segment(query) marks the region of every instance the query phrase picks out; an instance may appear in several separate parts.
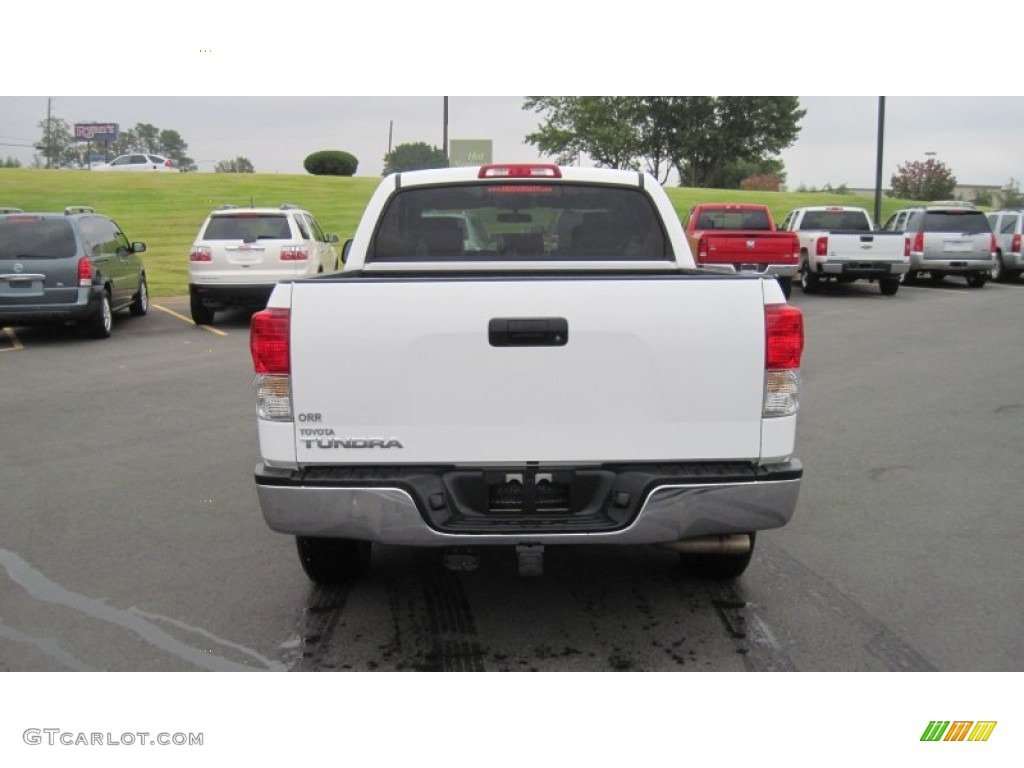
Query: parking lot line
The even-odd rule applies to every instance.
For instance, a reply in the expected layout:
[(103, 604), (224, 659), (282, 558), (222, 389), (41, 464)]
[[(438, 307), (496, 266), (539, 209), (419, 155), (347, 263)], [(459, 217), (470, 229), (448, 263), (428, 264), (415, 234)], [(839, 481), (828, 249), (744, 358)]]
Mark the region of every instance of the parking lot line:
[(166, 313), (186, 322), (197, 326), (202, 329), (217, 335), (226, 337), (228, 334), (225, 332), (207, 325), (197, 325), (192, 319), (170, 309), (154, 303), (152, 306)]
[(23, 349), (23, 346), (16, 336), (13, 328), (8, 327), (4, 327), (3, 331), (8, 338), (11, 344), (10, 347), (0, 349), (0, 352), (13, 351)]

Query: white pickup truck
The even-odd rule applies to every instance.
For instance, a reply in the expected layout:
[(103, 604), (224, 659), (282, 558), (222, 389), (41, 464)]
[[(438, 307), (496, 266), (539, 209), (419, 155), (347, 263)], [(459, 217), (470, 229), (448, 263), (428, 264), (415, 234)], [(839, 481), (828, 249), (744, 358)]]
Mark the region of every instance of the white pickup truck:
[(898, 292), (901, 276), (908, 271), (910, 253), (907, 240), (898, 233), (874, 229), (870, 215), (864, 208), (841, 206), (801, 207), (789, 212), (781, 229), (797, 233), (800, 240), (800, 285), (805, 292), (814, 293), (823, 281), (853, 282), (859, 279), (877, 280), (882, 294), (893, 295)]
[(383, 178), (345, 250), (342, 272), (281, 282), (251, 324), (260, 461), (254, 472), (259, 501), (270, 529), (295, 536), (303, 570), (315, 582), (335, 583), (355, 578), (368, 565), (372, 543), (440, 548), (450, 568), (471, 569), (478, 546), (514, 547), (521, 574), (541, 573), (544, 547), (566, 544), (666, 544), (678, 549), (689, 572), (709, 578), (736, 578), (750, 561), (756, 531), (784, 526), (794, 513), (803, 470), (794, 452), (803, 334), (802, 313), (787, 304), (775, 278), (696, 270), (678, 218), (664, 190), (651, 176), (635, 172), (531, 164), (405, 172)]

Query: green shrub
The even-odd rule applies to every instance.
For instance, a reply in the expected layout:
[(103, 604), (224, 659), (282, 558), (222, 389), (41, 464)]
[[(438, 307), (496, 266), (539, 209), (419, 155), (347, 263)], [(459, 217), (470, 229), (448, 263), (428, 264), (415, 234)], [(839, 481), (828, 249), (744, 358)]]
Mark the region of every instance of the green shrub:
[(348, 152), (337, 150), (322, 150), (311, 154), (306, 157), (303, 164), (306, 171), (312, 175), (353, 176), (357, 170), (358, 162), (357, 158)]

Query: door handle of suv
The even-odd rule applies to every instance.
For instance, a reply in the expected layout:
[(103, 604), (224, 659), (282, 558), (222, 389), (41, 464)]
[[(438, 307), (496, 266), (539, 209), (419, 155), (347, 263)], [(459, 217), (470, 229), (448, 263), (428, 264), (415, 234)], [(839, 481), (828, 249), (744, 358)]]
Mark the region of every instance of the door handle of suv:
[(564, 318), (494, 318), (489, 321), (488, 335), (490, 345), (496, 347), (524, 347), (565, 346), (568, 340), (568, 321)]

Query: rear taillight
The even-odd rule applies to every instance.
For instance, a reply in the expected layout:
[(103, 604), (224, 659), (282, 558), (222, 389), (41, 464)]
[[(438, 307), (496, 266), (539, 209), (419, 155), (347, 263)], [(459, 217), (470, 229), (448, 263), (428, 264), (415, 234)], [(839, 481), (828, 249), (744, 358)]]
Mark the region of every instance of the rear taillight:
[(281, 247), (280, 256), (281, 261), (304, 261), (308, 260), (308, 251), (305, 247), (287, 246)]
[(921, 230), (915, 234), (912, 245), (912, 252), (922, 253), (924, 249), (924, 234)]
[(698, 242), (698, 263), (705, 263), (708, 257), (708, 241), (704, 238), (700, 238)]
[(250, 337), (250, 346), (255, 372), (259, 374), (271, 374), (286, 375), (290, 374), (290, 349), (289, 345), (290, 319), (290, 310), (281, 308), (271, 308), (253, 314), (251, 322)]
[(173, 167), (172, 164), (171, 160), (167, 159), (164, 164), (166, 168), (167, 167)]
[(79, 258), (78, 267), (78, 279), (80, 287), (87, 287), (92, 284), (93, 270), (91, 261), (85, 257)]
[(992, 234), (990, 238), (990, 253), (994, 255), (997, 251), (997, 242), (995, 234)]
[(815, 250), (816, 256), (823, 257), (827, 256), (828, 242), (828, 237), (821, 237), (816, 240)]
[(212, 262), (212, 253), (210, 247), (200, 246), (195, 246), (190, 250), (189, 259), (192, 262)]
[(250, 333), (250, 346), (255, 374), (255, 384), (258, 418), (271, 421), (293, 421), (290, 385), (290, 309), (272, 308), (255, 313), (252, 317)]
[(911, 244), (910, 239), (905, 237), (904, 252), (904, 259), (907, 260), (909, 259), (911, 251)]
[(765, 386), (763, 404), (763, 416), (767, 418), (795, 415), (799, 408), (800, 378), (799, 370), (804, 342), (803, 318), (800, 310), (787, 304), (777, 304), (765, 306), (765, 329), (766, 341), (765, 364)]
[(1017, 234), (1013, 236), (1011, 248), (1012, 251), (1018, 253), (1021, 251), (1021, 234)]

